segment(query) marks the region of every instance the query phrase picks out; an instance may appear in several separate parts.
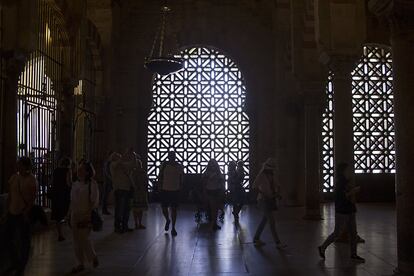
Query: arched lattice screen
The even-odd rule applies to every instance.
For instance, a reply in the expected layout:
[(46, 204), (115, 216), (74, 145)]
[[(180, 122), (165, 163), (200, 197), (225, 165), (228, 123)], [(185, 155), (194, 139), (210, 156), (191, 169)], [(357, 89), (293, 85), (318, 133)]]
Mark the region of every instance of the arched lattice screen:
[[(372, 45), (368, 45), (363, 47), (363, 54), (360, 61), (350, 76), (352, 81), (353, 120), (355, 173), (395, 173), (395, 162), (394, 121), (392, 75), (392, 57), (389, 49)], [(322, 158), (323, 192), (333, 192), (334, 180), (334, 164), (333, 160), (334, 148), (334, 144), (333, 97), (334, 89), (332, 81), (333, 76), (331, 73), (328, 78), (327, 86), (326, 90), (327, 94), (327, 106), (323, 115), (323, 127), (322, 131), (323, 141)]]
[(240, 70), (232, 60), (215, 49), (200, 47), (195, 47), (181, 51), (181, 56), (185, 61), (184, 69), (174, 74), (166, 76), (155, 76), (153, 87), (153, 105), (148, 120), (148, 173), (151, 183), (157, 179), (161, 162), (167, 158), (168, 150), (176, 150), (178, 160), (182, 163), (187, 174), (202, 174), (209, 160), (213, 158), (217, 160), (223, 172), (227, 174), (227, 165), (229, 161), (244, 160), (246, 170), (245, 187), (248, 188), (249, 148), (249, 119), (243, 108), (246, 96), (246, 90)]

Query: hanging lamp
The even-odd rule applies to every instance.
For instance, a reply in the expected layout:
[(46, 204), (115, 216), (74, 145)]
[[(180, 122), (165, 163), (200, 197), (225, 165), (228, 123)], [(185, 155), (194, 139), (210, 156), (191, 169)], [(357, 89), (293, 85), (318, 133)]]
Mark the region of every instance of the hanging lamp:
[[(162, 19), (160, 28), (155, 37), (151, 51), (149, 55), (145, 60), (144, 65), (145, 68), (154, 73), (161, 75), (167, 75), (176, 72), (180, 70), (184, 67), (184, 60), (181, 58), (175, 57), (171, 54), (164, 54), (164, 46), (166, 35), (166, 26), (167, 16), (172, 10), (167, 6), (161, 7)], [(158, 45), (158, 51), (156, 51)]]

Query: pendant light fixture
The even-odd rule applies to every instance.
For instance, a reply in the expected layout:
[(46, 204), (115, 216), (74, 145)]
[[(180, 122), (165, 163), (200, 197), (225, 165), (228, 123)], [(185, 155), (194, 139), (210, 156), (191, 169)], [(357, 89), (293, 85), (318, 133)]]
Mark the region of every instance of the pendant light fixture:
[[(165, 46), (167, 31), (167, 17), (171, 10), (168, 6), (163, 6), (161, 9), (161, 17), (162, 15), (161, 25), (155, 37), (151, 51), (149, 55), (145, 60), (144, 65), (145, 68), (154, 73), (161, 75), (167, 75), (178, 71), (182, 69), (184, 65), (184, 60), (173, 56), (172, 51), (168, 54), (164, 54), (165, 50)], [(170, 49), (173, 50), (177, 50), (178, 48), (176, 37), (174, 39), (175, 45), (177, 49)], [(167, 35), (175, 36), (173, 32)]]

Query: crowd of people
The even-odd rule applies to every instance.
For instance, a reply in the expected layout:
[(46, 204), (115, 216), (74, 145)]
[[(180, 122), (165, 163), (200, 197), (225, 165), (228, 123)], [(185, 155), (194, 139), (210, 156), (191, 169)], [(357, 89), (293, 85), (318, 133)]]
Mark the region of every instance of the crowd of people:
[[(120, 234), (135, 230), (129, 226), (130, 213), (133, 214), (135, 229), (147, 229), (143, 222), (143, 214), (148, 208), (148, 178), (140, 157), (131, 148), (122, 153), (110, 152), (103, 166), (103, 184), (99, 186), (94, 178), (95, 172), (93, 165), (84, 159), (75, 165), (69, 158), (62, 158), (53, 174), (53, 179), (49, 194), (52, 210), (51, 219), (56, 222), (57, 236), (58, 241), (66, 240), (61, 227), (66, 221), (71, 228), (73, 239), (73, 247), (78, 264), (72, 269), (72, 273), (82, 272), (88, 262), (95, 268), (100, 264), (90, 238), (92, 228), (91, 213), (100, 206), (104, 215), (110, 215), (108, 207), (109, 195), (113, 189), (114, 199), (114, 232)], [(15, 275), (23, 275), (29, 257), (30, 247), (30, 212), (35, 204), (37, 181), (31, 170), (31, 159), (22, 156), (17, 163), (17, 171), (9, 181), (8, 213), (6, 219), (6, 232), (10, 261), (9, 271), (14, 271)], [(267, 158), (251, 186), (257, 195), (257, 202), (262, 214), (262, 218), (253, 238), (254, 245), (264, 245), (260, 237), (267, 223), (278, 250), (287, 246), (281, 241), (277, 232), (274, 213), (278, 208), (281, 192), (277, 174), (278, 168), (275, 158)], [(325, 250), (345, 230), (349, 232), (351, 244), (351, 259), (362, 262), (365, 260), (356, 254), (357, 237), (355, 217), (356, 210), (354, 196), (358, 189), (349, 185), (349, 179), (346, 175), (347, 164), (340, 164), (337, 169), (335, 205), (337, 215), (335, 230), (318, 249), (319, 255), (325, 260)], [(177, 160), (175, 152), (170, 151), (167, 159), (161, 164), (158, 179), (158, 188), (162, 212), (165, 219), (165, 231), (171, 230), (171, 235), (178, 235), (176, 226), (177, 214), (184, 178), (184, 168)], [(212, 158), (202, 174), (200, 196), (209, 221), (209, 227), (213, 232), (222, 228), (218, 223), (218, 212), (223, 212), (225, 189), (225, 178), (217, 161)], [(245, 175), (244, 166), (242, 161), (228, 163), (227, 181), (234, 220), (238, 223), (241, 210), (246, 201), (246, 194), (243, 186)]]

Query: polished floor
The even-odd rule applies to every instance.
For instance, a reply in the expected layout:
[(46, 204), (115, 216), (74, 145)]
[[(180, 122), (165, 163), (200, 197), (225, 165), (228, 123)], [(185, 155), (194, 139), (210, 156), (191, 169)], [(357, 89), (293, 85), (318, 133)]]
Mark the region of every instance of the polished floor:
[[(178, 236), (174, 237), (164, 231), (164, 222), (159, 205), (152, 205), (144, 218), (147, 229), (119, 235), (112, 232), (112, 216), (106, 216), (105, 229), (101, 232), (92, 234), (101, 265), (96, 269), (91, 268), (80, 275), (198, 275), (271, 275), (348, 276), (391, 275), (397, 262), (396, 251), (395, 206), (386, 204), (360, 204), (357, 216), (359, 234), (366, 240), (366, 244), (359, 244), (358, 252), (367, 260), (365, 264), (353, 263), (349, 258), (349, 248), (347, 244), (337, 243), (327, 249), (325, 262), (319, 258), (316, 248), (333, 229), (334, 223), (334, 214), (333, 205), (329, 204), (323, 207), (324, 221), (309, 221), (301, 219), (304, 213), (303, 208), (282, 208), (277, 214), (279, 235), (288, 248), (279, 251), (272, 242), (267, 227), (262, 238), (267, 244), (261, 247), (255, 247), (252, 242), (252, 236), (261, 216), (255, 206), (247, 206), (242, 210), (239, 227), (235, 225), (228, 206), (222, 229), (216, 232), (210, 232), (204, 223), (197, 225), (194, 220), (193, 206), (182, 206), (177, 226)], [(65, 229), (68, 240), (58, 243), (53, 231), (35, 236), (33, 254), (27, 269), (27, 276), (67, 275), (75, 262), (69, 228)]]

